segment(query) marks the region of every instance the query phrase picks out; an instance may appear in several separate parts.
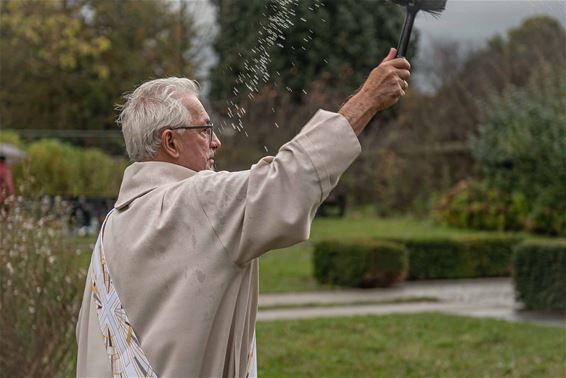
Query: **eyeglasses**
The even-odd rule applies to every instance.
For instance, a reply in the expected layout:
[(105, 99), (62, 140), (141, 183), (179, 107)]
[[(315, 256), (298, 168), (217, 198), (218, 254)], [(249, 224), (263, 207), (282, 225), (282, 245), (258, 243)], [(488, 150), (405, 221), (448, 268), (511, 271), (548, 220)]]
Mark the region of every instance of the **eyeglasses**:
[(209, 146), (212, 142), (214, 130), (214, 126), (211, 122), (211, 124), (203, 125), (186, 126), (172, 127), (168, 128), (172, 130), (189, 129), (203, 129), (203, 130), (207, 135)]

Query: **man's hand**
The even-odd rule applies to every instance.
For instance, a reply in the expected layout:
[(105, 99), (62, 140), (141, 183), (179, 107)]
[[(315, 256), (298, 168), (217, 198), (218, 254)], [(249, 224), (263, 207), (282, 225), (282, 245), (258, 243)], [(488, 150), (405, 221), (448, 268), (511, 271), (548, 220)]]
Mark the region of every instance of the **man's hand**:
[(396, 49), (392, 48), (387, 56), (380, 65), (373, 69), (368, 78), (361, 88), (361, 92), (366, 92), (367, 95), (374, 99), (376, 111), (381, 111), (393, 105), (398, 101), (400, 97), (404, 96), (408, 85), (407, 81), (410, 79), (410, 63), (404, 58), (395, 58), (396, 54)]
[(388, 55), (384, 59), (381, 64), (372, 70), (369, 76), (358, 92), (343, 105), (339, 112), (349, 121), (358, 136), (376, 112), (381, 111), (395, 104), (405, 94), (410, 76), (410, 63), (404, 58), (395, 58), (397, 49), (391, 48)]

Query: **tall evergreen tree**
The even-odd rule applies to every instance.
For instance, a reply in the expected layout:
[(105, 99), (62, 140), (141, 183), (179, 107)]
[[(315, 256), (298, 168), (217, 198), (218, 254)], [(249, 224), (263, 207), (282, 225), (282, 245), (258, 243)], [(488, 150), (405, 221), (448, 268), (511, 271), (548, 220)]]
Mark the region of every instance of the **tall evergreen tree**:
[[(211, 74), (211, 99), (218, 101), (238, 97), (249, 91), (267, 84), (265, 80), (255, 80), (253, 73), (258, 68), (267, 72), (261, 72), (260, 79), (269, 74), (268, 84), (275, 86), (278, 92), (293, 92), (296, 100), (301, 100), (303, 94), (314, 80), (324, 80), (328, 86), (347, 93), (354, 90), (387, 52), (389, 47), (396, 45), (403, 22), (403, 13), (399, 7), (383, 1), (363, 0), (249, 0), (244, 2), (233, 0), (212, 0), (218, 11), (218, 20), (220, 31), (214, 45), (220, 61)], [(277, 36), (272, 43), (264, 43), (270, 32)], [(238, 78), (243, 78), (245, 83), (238, 82)], [(267, 57), (269, 64), (264, 64)]]

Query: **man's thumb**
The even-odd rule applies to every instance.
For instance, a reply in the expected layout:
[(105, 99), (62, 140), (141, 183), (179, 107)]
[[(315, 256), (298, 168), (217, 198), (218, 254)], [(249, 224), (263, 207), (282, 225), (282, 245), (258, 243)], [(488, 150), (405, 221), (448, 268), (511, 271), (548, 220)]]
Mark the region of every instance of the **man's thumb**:
[(394, 48), (390, 48), (388, 55), (384, 58), (383, 62), (385, 62), (396, 58), (396, 56), (397, 50)]

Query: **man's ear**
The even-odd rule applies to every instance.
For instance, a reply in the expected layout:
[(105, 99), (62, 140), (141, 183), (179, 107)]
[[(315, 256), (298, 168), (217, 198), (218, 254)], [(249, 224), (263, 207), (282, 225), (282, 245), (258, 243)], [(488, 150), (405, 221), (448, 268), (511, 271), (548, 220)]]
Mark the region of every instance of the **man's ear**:
[(169, 129), (165, 129), (161, 135), (161, 141), (160, 145), (162, 150), (164, 154), (172, 158), (176, 159), (180, 156), (179, 149), (179, 145), (177, 139), (176, 139), (173, 131)]

